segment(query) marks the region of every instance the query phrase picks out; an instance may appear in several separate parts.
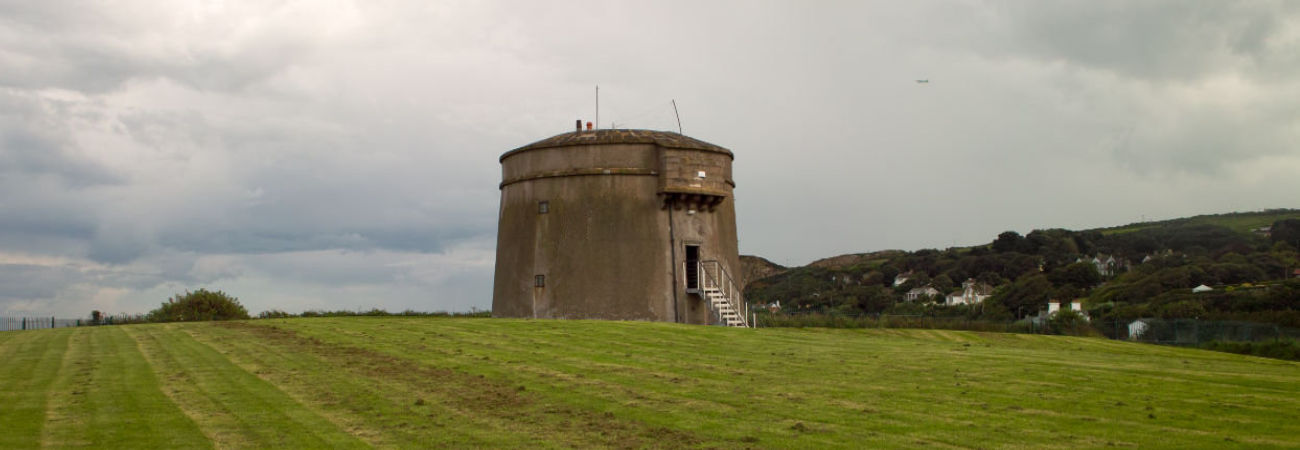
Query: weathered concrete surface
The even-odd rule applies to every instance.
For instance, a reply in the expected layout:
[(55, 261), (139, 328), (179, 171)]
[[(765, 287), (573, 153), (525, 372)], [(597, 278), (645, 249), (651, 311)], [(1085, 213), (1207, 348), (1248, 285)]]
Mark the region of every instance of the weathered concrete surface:
[[(506, 153), (501, 158), (503, 176), (492, 314), (498, 317), (581, 318), (712, 323), (714, 318), (699, 295), (686, 293), (685, 245), (699, 245), (701, 260), (718, 260), (736, 277), (739, 266), (731, 169), (732, 153), (723, 148), (673, 133), (639, 130), (598, 130), (562, 134)], [(545, 275), (544, 286), (535, 286), (537, 275)], [(547, 213), (538, 213), (541, 201), (547, 202)]]

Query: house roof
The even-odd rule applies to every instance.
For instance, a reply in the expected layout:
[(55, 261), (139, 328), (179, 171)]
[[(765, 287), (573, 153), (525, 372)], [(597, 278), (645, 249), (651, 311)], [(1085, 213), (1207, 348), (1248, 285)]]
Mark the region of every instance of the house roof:
[(597, 130), (568, 132), (535, 142), (504, 153), (499, 159), (502, 160), (516, 153), (538, 149), (572, 146), (627, 144), (653, 144), (666, 148), (700, 150), (725, 154), (734, 158), (734, 154), (725, 148), (680, 134), (665, 131), (630, 129), (601, 129)]

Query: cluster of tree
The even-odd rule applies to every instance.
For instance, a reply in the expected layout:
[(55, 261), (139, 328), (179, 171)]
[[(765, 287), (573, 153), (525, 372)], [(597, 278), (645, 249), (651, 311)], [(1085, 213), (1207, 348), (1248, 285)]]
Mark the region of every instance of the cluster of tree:
[(209, 291), (204, 288), (199, 290), (171, 297), (158, 308), (148, 313), (147, 318), (149, 322), (172, 322), (229, 320), (250, 319), (247, 311), (239, 302), (237, 298), (228, 295), (221, 291)]
[[(954, 316), (999, 320), (1018, 319), (1040, 313), (1051, 299), (1067, 301), (1082, 299), (1093, 319), (1120, 320), (1142, 317), (1240, 319), (1300, 326), (1300, 291), (1292, 287), (1300, 282), (1285, 281), (1300, 264), (1300, 219), (1286, 218), (1272, 222), (1270, 237), (1213, 223), (1230, 221), (1243, 215), (1211, 216), (1212, 221), (1187, 219), (1108, 230), (1073, 231), (1061, 229), (1036, 230), (1023, 236), (1011, 230), (1000, 234), (990, 244), (968, 248), (930, 249), (908, 252), (847, 267), (799, 267), (749, 284), (745, 295), (750, 302), (771, 303), (779, 300), (787, 311)], [(996, 287), (993, 296), (977, 307), (942, 305), (942, 296), (960, 288), (966, 279)], [(905, 293), (923, 285), (932, 287), (941, 294), (907, 303)], [(1201, 285), (1216, 287), (1215, 292), (1192, 294), (1191, 288)], [(908, 280), (895, 287), (895, 276), (907, 274)], [(1293, 217), (1300, 211), (1280, 211)]]

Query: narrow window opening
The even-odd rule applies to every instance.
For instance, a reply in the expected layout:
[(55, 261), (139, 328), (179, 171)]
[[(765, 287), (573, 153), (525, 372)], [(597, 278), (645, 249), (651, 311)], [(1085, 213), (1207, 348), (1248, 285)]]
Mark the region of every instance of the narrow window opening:
[(699, 265), (699, 245), (685, 245), (685, 266), (687, 292), (692, 293), (698, 292), (700, 285), (700, 279), (701, 273)]
[(549, 211), (549, 201), (539, 201), (538, 206), (538, 214), (547, 214)]
[(535, 276), (535, 282), (534, 286), (537, 287), (545, 287), (545, 275), (540, 274)]

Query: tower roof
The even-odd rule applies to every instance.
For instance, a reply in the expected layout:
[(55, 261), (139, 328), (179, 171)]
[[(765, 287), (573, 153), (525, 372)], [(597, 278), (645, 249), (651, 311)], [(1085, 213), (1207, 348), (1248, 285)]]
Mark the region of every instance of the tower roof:
[(500, 157), (501, 161), (514, 154), (531, 150), (571, 146), (629, 144), (653, 144), (666, 148), (698, 150), (726, 154), (734, 159), (734, 154), (725, 148), (680, 134), (665, 131), (630, 129), (602, 129), (596, 130), (564, 133), (511, 150), (505, 153)]

